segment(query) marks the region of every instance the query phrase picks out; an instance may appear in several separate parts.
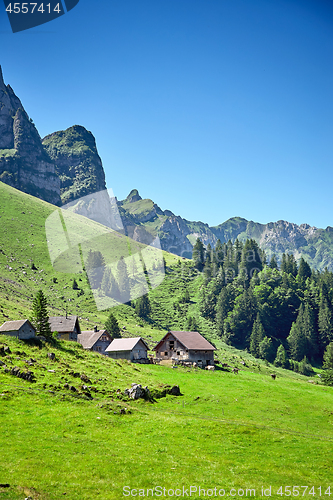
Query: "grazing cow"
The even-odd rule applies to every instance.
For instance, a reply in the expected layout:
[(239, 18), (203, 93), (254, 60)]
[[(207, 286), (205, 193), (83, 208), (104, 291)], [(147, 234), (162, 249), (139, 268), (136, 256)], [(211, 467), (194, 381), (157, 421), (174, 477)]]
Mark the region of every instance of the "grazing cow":
[(222, 363), (222, 367), (229, 368), (227, 367), (231, 367), (227, 364), (229, 363)]
[(211, 365), (209, 365), (205, 367), (206, 370), (213, 371), (215, 370), (215, 366)]
[(238, 374), (239, 370), (238, 368), (234, 367), (232, 370), (233, 373)]
[(272, 373), (271, 376), (274, 381), (276, 378), (276, 374)]

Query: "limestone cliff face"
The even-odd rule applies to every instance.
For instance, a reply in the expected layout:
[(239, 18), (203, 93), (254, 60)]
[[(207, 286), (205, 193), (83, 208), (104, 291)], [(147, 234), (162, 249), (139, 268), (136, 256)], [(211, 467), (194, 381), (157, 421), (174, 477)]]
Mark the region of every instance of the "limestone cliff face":
[(55, 172), (55, 166), (43, 147), (41, 139), (35, 126), (30, 120), (19, 99), (9, 85), (4, 84), (1, 68), (0, 69), (0, 180), (20, 190), (54, 204), (60, 205), (60, 181)]
[(244, 241), (249, 238), (256, 240), (260, 247), (265, 250), (269, 259), (274, 252), (279, 260), (283, 253), (293, 253), (298, 260), (302, 255), (313, 268), (321, 270), (326, 268), (333, 271), (333, 228), (329, 227), (322, 229), (303, 224), (299, 225), (282, 220), (265, 224), (261, 224), (238, 217), (229, 219), (218, 226), (212, 227), (202, 222), (192, 222), (175, 215), (169, 210), (162, 211), (151, 199), (142, 199), (137, 190), (132, 190), (125, 200), (117, 202), (126, 233), (130, 237), (148, 245), (155, 236), (159, 236), (162, 249), (183, 257), (191, 258), (193, 247), (197, 238), (201, 239), (205, 246), (209, 244), (214, 248), (219, 238), (222, 243), (237, 240)]
[(56, 165), (56, 171), (60, 179), (61, 187), (61, 199), (63, 204), (70, 202), (83, 197), (106, 189), (105, 180), (105, 175), (101, 159), (98, 153), (94, 136), (82, 126), (76, 125), (62, 131), (58, 131), (46, 136), (43, 140), (43, 144), (46, 152), (52, 159)]

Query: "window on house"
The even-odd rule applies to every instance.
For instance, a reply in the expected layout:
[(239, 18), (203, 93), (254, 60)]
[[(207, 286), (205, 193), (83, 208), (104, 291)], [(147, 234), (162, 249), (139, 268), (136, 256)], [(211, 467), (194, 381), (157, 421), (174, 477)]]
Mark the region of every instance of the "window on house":
[(180, 351), (177, 351), (177, 355), (180, 355)]
[(165, 356), (168, 356), (168, 352), (165, 352)]
[(174, 342), (175, 341), (171, 340), (169, 342), (170, 349), (174, 349)]

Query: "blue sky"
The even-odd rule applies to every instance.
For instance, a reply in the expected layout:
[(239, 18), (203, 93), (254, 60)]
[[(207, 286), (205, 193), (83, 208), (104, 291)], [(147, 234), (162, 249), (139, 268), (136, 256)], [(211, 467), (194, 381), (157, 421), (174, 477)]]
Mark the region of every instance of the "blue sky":
[(94, 134), (104, 167), (108, 185), (120, 200), (132, 189), (137, 187), (142, 197), (152, 198), (158, 205), (190, 220), (200, 220), (214, 226), (234, 215), (264, 223), (281, 219), (323, 227), (333, 224), (333, 3), (329, 0), (164, 0), (80, 0), (78, 6), (62, 17), (42, 26), (15, 34), (11, 33), (4, 7), (0, 5), (0, 59), (5, 81), (13, 87), (42, 136), (75, 124), (83, 125)]

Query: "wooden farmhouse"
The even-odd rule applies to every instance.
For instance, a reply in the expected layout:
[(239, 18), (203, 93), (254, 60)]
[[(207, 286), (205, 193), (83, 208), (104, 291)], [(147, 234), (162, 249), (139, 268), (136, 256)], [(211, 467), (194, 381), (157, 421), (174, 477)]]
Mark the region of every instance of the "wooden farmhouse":
[(0, 328), (0, 334), (3, 334), (16, 337), (19, 339), (26, 340), (36, 337), (36, 331), (28, 319), (25, 320), (8, 321), (3, 324)]
[(205, 366), (214, 365), (214, 355), (215, 347), (210, 344), (204, 337), (197, 332), (177, 331), (169, 331), (154, 348), (156, 354), (156, 358), (160, 360), (174, 360), (195, 362), (200, 366), (204, 367)]
[(138, 361), (145, 362), (148, 358), (147, 353), (148, 347), (144, 340), (140, 337), (136, 337), (134, 338), (128, 338), (114, 339), (105, 351), (108, 356), (114, 359), (125, 359), (133, 361)]
[(78, 336), (78, 342), (82, 345), (84, 349), (98, 352), (102, 354), (106, 354), (105, 351), (112, 341), (111, 335), (105, 330), (97, 330), (96, 326), (93, 331), (82, 331)]
[(67, 340), (76, 341), (78, 340), (78, 336), (81, 332), (79, 324), (78, 317), (76, 316), (69, 316), (65, 317), (62, 316), (58, 317), (49, 317), (49, 325), (50, 323), (52, 333), (54, 332), (58, 332), (58, 338), (62, 340)]

